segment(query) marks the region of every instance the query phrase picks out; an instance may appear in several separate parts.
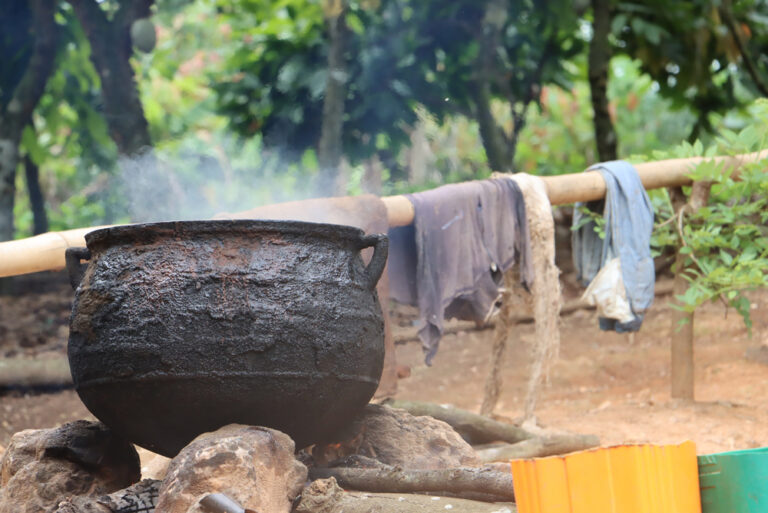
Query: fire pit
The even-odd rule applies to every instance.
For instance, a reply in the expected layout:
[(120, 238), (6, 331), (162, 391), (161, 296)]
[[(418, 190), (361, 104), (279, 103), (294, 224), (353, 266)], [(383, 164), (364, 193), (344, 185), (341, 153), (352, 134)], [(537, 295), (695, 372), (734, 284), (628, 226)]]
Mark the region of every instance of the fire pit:
[[(387, 240), (384, 235), (365, 236), (361, 230), (344, 226), (282, 221), (193, 221), (124, 226), (93, 231), (86, 236), (87, 248), (69, 248), (66, 263), (77, 290), (70, 323), (69, 360), (77, 392), (92, 413), (124, 438), (153, 451), (172, 456), (197, 435), (230, 423), (270, 426), (291, 435), (299, 448), (324, 439), (353, 418), (372, 397), (381, 374), (384, 353), (382, 312), (374, 289), (386, 262)], [(367, 269), (360, 256), (360, 249), (373, 246), (375, 251)]]

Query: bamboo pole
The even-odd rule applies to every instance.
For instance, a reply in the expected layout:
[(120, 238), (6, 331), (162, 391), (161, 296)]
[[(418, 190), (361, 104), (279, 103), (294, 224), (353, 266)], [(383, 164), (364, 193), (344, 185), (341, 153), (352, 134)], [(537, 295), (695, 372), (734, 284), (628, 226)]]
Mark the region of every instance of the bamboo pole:
[[(51, 270), (61, 270), (64, 266), (64, 253), (67, 247), (84, 246), (86, 233), (105, 226), (48, 233), (29, 238), (0, 243), (0, 277), (4, 277)], [(599, 171), (586, 172), (546, 177), (542, 177), (545, 182), (550, 200), (553, 205), (600, 199), (605, 196), (605, 184)], [(690, 185), (691, 181), (687, 176), (693, 166), (710, 158), (698, 157), (694, 158), (672, 159), (635, 165), (645, 189)], [(414, 211), (411, 202), (403, 195), (382, 198), (387, 208), (389, 224), (393, 227), (410, 225), (413, 221)], [(758, 152), (735, 156), (712, 157), (715, 161), (723, 162), (729, 167), (738, 168), (742, 163), (755, 161), (768, 157), (768, 149)]]

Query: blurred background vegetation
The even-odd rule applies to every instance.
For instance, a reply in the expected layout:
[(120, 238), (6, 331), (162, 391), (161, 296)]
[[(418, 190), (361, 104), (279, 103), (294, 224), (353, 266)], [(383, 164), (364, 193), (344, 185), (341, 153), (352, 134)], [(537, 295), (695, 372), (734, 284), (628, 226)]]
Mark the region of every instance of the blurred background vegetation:
[(288, 199), (357, 193), (396, 194), (489, 175), (492, 170), (553, 174), (578, 172), (595, 162), (623, 158), (647, 158), (687, 141), (703, 140), (705, 149), (724, 133), (735, 133), (754, 122), (754, 100), (768, 95), (768, 0), (693, 0), (684, 2), (592, 0), (4, 0), (0, 20), (0, 241), (52, 230), (119, 222), (199, 218)]

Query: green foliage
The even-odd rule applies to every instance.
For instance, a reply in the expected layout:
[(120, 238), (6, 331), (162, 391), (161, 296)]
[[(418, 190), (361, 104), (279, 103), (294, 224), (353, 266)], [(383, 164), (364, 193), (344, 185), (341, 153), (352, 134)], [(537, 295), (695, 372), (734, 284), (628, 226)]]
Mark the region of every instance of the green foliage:
[[(40, 169), (40, 179), (45, 195), (51, 230), (127, 220), (120, 212), (118, 192), (109, 188), (108, 179), (116, 157), (116, 149), (108, 133), (106, 123), (100, 111), (100, 80), (90, 60), (90, 46), (68, 3), (61, 3), (56, 18), (59, 34), (54, 71), (34, 112), (33, 124), (24, 129), (20, 148)], [(32, 218), (23, 180), (23, 173), (17, 173), (17, 199), (15, 207), (16, 229), (19, 237), (31, 233)]]
[[(416, 120), (416, 105), (422, 105), (440, 122), (448, 115), (473, 115), (473, 98), (478, 76), (479, 42), (488, 1), (418, 2), (411, 0), (383, 0), (379, 2), (350, 1), (345, 20), (349, 30), (345, 43), (347, 52), (347, 93), (344, 124), (344, 154), (354, 163), (375, 153), (386, 159), (392, 158), (409, 141), (409, 133)], [(263, 134), (267, 146), (280, 148), (290, 157), (315, 146), (319, 138), (327, 70), (327, 42), (323, 12), (318, 3), (307, 0), (285, 0), (274, 2), (242, 0), (218, 2), (234, 32), (234, 36), (245, 43), (227, 60), (224, 78), (215, 76), (219, 111), (228, 118), (232, 127), (239, 135)], [(514, 104), (536, 100), (540, 81), (570, 87), (572, 77), (564, 62), (581, 52), (583, 41), (576, 35), (577, 17), (566, 1), (542, 2), (509, 0), (495, 57), (494, 75), (487, 78), (496, 96)]]
[(735, 155), (763, 150), (768, 142), (768, 100), (759, 100), (751, 109), (754, 116), (753, 123), (738, 132), (723, 130), (716, 143), (707, 148), (698, 141), (693, 145), (686, 143), (668, 152), (655, 154), (654, 158), (701, 156), (708, 157), (693, 168), (689, 176), (695, 181), (712, 182), (708, 204), (686, 216), (671, 212), (671, 208), (667, 208), (654, 235), (654, 245), (658, 248), (674, 243), (686, 257), (684, 276), (691, 282), (685, 294), (677, 298), (685, 311), (692, 311), (706, 301), (718, 300), (735, 309), (742, 316), (747, 327), (751, 329), (750, 304), (746, 292), (768, 284), (768, 176), (765, 172), (768, 156), (754, 162), (743, 162), (736, 171), (711, 158), (715, 155)]
[[(327, 44), (323, 11), (319, 3), (307, 0), (285, 0), (274, 2), (240, 0), (219, 2), (224, 18), (233, 27), (233, 36), (243, 44), (227, 59), (225, 74), (215, 75), (219, 109), (239, 135), (248, 136), (261, 133), (267, 146), (281, 149), (287, 158), (295, 158), (316, 145), (319, 138), (327, 73)], [(408, 21), (410, 10), (404, 8), (404, 2), (386, 1), (379, 4), (352, 1), (345, 17), (349, 29), (345, 43), (349, 55), (346, 74), (347, 95), (344, 124), (344, 154), (353, 162), (384, 149), (396, 150), (408, 141), (407, 126), (416, 120), (414, 109), (418, 91), (424, 89), (427, 83), (421, 68), (427, 64), (423, 59), (423, 40)]]
[[(591, 104), (584, 59), (577, 59), (570, 64), (575, 81), (571, 90), (565, 90), (552, 86), (545, 87), (541, 95), (538, 108), (530, 110), (526, 127), (521, 134), (515, 161), (518, 170), (534, 174), (547, 175), (577, 172), (586, 168), (597, 160), (595, 149)], [(670, 100), (662, 97), (652, 79), (641, 71), (641, 62), (617, 55), (611, 62), (608, 92), (619, 144), (619, 158), (637, 154), (647, 154), (677, 144), (686, 137), (695, 121), (694, 115), (683, 109), (673, 109)], [(507, 109), (498, 109), (497, 116), (503, 125), (512, 123)]]
[[(616, 42), (616, 50), (641, 61), (643, 70), (659, 84), (662, 95), (672, 100), (676, 108), (691, 108), (696, 114), (697, 122), (692, 133), (694, 139), (705, 132), (710, 132), (715, 128), (709, 115), (743, 107), (755, 96), (754, 84), (747, 75), (738, 46), (723, 19), (724, 11), (730, 3), (718, 0), (698, 0), (670, 3), (663, 0), (622, 1), (618, 1), (613, 22), (613, 31)], [(734, 14), (742, 29), (754, 36), (748, 44), (756, 49), (755, 56), (765, 50), (761, 45), (768, 36), (768, 23), (761, 13), (765, 12), (766, 2), (762, 0), (735, 2), (737, 8)]]
[(158, 28), (158, 44), (151, 54), (137, 56), (136, 65), (142, 101), (159, 162), (158, 172), (132, 181), (130, 168), (121, 171), (129, 209), (136, 220), (146, 216), (144, 205), (152, 202), (142, 197), (145, 190), (165, 196), (162, 207), (164, 216), (180, 219), (207, 218), (224, 211), (234, 212), (249, 209), (259, 205), (308, 197), (312, 191), (306, 186), (318, 171), (313, 151), (307, 151), (296, 161), (286, 162), (276, 151), (264, 146), (260, 132), (251, 137), (240, 137), (229, 130), (229, 118), (216, 112), (217, 97), (211, 87), (212, 77), (222, 76), (231, 56), (242, 48), (243, 41), (230, 24), (231, 18), (228, 14), (220, 15), (216, 0), (163, 0), (153, 20)]
[(583, 215), (579, 222), (571, 227), (571, 231), (577, 231), (584, 226), (591, 223), (594, 224), (593, 229), (600, 239), (605, 239), (605, 229), (606, 221), (602, 214), (589, 209), (587, 206), (581, 205), (578, 209)]

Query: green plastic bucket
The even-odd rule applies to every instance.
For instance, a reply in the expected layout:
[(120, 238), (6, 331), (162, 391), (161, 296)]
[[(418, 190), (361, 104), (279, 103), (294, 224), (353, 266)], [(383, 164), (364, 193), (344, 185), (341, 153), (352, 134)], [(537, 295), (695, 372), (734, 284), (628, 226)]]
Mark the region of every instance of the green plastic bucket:
[(702, 513), (768, 513), (768, 447), (698, 456), (699, 476), (701, 492)]

